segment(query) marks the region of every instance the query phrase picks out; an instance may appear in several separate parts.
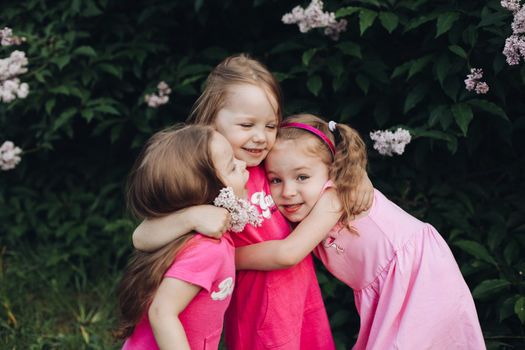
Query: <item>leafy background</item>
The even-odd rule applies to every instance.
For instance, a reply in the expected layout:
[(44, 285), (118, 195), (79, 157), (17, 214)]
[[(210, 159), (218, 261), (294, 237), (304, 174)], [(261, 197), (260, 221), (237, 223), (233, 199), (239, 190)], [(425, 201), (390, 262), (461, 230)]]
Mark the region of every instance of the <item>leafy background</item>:
[[(461, 1), (411, 0), (325, 1), (325, 8), (348, 20), (348, 30), (335, 42), (317, 30), (302, 35), (295, 25), (283, 25), (281, 17), (297, 5), (307, 6), (308, 2), (267, 0), (243, 1), (139, 1), (81, 0), (48, 2), (38, 0), (0, 3), (0, 26), (8, 26), (28, 40), (20, 47), (29, 57), (29, 72), (20, 77), (31, 85), (28, 98), (0, 106), (0, 141), (11, 140), (26, 151), (17, 169), (0, 173), (0, 344), (7, 349), (118, 349), (109, 332), (115, 321), (115, 285), (131, 250), (130, 235), (136, 223), (126, 211), (123, 197), (124, 181), (141, 144), (156, 130), (185, 119), (208, 73), (221, 60), (232, 53), (247, 52), (266, 63), (279, 79), (285, 93), (285, 114), (308, 111), (353, 125), (369, 142), (370, 176), (375, 185), (408, 211), (437, 227), (449, 243), (474, 296), (488, 349), (517, 349), (525, 347), (525, 281), (525, 220), (524, 193), (525, 65), (508, 66), (502, 53), (505, 40), (511, 33), (512, 15), (496, 1)], [(318, 273), (336, 340), (341, 349), (353, 343), (359, 326), (350, 289), (338, 282), (320, 267)], [(414, 139), (402, 156), (384, 158), (372, 149), (368, 132), (399, 126), (410, 129)], [(160, 80), (165, 80), (173, 90), (168, 104), (155, 110), (144, 105), (144, 95), (153, 91)], [(485, 96), (466, 91), (463, 80), (472, 67), (483, 68), (490, 91)], [(13, 48), (1, 47), (1, 58), (6, 57)]]

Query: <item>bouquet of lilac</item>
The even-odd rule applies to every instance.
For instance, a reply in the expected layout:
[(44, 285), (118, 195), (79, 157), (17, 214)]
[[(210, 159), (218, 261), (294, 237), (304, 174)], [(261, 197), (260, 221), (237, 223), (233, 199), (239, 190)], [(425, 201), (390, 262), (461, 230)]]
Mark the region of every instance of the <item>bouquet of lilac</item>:
[(262, 218), (256, 207), (245, 200), (236, 197), (231, 187), (227, 187), (222, 189), (214, 201), (215, 206), (227, 209), (230, 213), (231, 217), (230, 230), (234, 232), (242, 232), (247, 223), (257, 227), (262, 224)]

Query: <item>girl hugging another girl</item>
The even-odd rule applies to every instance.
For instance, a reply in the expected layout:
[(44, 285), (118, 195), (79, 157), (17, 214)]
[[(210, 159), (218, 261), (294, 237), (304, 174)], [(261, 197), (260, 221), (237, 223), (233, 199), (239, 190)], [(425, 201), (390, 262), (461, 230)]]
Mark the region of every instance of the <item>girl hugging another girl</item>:
[[(115, 337), (126, 340), (122, 349), (217, 349), (222, 331), (224, 313), (231, 300), (235, 279), (234, 247), (229, 233), (225, 233), (220, 240), (212, 239), (192, 231), (153, 253), (135, 252), (122, 279), (119, 291), (121, 318)], [(244, 197), (248, 174), (245, 163), (235, 158), (231, 146), (221, 134), (206, 126), (188, 126), (183, 128), (161, 131), (150, 139), (137, 160), (129, 178), (128, 191), (128, 203), (132, 212), (142, 218), (158, 218), (185, 207), (212, 203), (222, 189), (228, 185), (237, 197)]]
[[(312, 115), (298, 115), (286, 119), (281, 127), (277, 140), (265, 163), (272, 196), (278, 208), (287, 219), (296, 224), (304, 220), (315, 205), (326, 200), (325, 196), (329, 191), (337, 194), (339, 204), (331, 203), (338, 213), (338, 223), (327, 233), (318, 231), (311, 235), (304, 235), (295, 231), (283, 240), (265, 242), (237, 249), (237, 268), (268, 270), (292, 267), (312, 251), (333, 275), (353, 289), (356, 308), (360, 316), (360, 330), (354, 349), (373, 349), (377, 350), (400, 349), (405, 350), (440, 349), (486, 349), (473, 300), (449, 247), (434, 227), (413, 217), (389, 200), (379, 190), (374, 190), (373, 203), (369, 209), (355, 217), (349, 209), (349, 194), (366, 165), (366, 151), (364, 143), (356, 131), (343, 124), (328, 123)], [(330, 221), (334, 218), (328, 215), (324, 220)]]
[[(262, 219), (261, 226), (247, 225), (243, 231), (230, 237), (236, 248), (271, 240), (285, 239), (290, 233), (290, 225), (278, 209), (270, 193), (270, 187), (262, 163), (274, 145), (278, 128), (281, 121), (281, 93), (276, 79), (261, 63), (244, 55), (236, 55), (223, 60), (209, 75), (203, 92), (195, 104), (191, 120), (194, 124), (211, 126), (228, 141), (236, 158), (245, 162), (250, 176), (246, 186), (250, 203), (256, 207)], [(307, 252), (290, 268), (272, 271), (248, 270), (238, 271), (235, 288), (225, 318), (225, 340), (227, 348), (233, 350), (253, 350), (270, 348), (274, 350), (330, 350), (335, 348), (311, 256)], [(230, 216), (224, 209), (205, 205), (206, 201), (183, 204), (166, 195), (164, 200), (179, 204), (171, 208), (172, 214), (163, 217), (149, 216), (134, 232), (133, 239), (136, 249), (154, 251), (192, 230), (213, 236), (219, 236), (229, 224)], [(325, 235), (337, 222), (340, 217), (332, 205), (337, 202), (336, 195), (329, 190), (294, 231), (300, 235), (308, 237), (318, 235), (320, 231)], [(373, 190), (365, 172), (352, 181), (358, 184), (355, 198), (352, 202), (352, 212), (358, 212), (371, 204)], [(194, 145), (187, 145), (184, 151), (194, 153)], [(190, 179), (200, 173), (196, 171), (187, 175)], [(236, 259), (236, 264), (243, 265), (243, 257)]]

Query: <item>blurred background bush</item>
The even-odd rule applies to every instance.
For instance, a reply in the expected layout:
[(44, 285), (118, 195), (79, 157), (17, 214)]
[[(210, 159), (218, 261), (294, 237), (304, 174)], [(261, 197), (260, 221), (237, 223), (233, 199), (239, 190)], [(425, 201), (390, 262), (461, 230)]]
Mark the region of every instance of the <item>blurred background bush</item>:
[[(186, 118), (210, 70), (226, 56), (244, 51), (265, 62), (282, 83), (286, 114), (305, 111), (350, 124), (360, 131), (369, 144), (370, 176), (376, 187), (417, 217), (434, 224), (447, 240), (474, 295), (488, 349), (525, 349), (525, 254), (525, 184), (525, 64), (508, 65), (502, 51), (512, 29), (513, 14), (496, 1), (374, 0), (324, 2), (324, 9), (347, 21), (347, 29), (334, 41), (318, 28), (302, 34), (296, 25), (285, 25), (280, 18), (298, 5), (306, 7), (310, 2), (266, 0), (242, 1), (128, 1), (93, 0), (52, 1), (30, 0), (0, 3), (0, 27), (10, 27), (16, 35), (27, 39), (18, 46), (0, 46), (0, 58), (5, 59), (14, 49), (26, 52), (29, 70), (19, 78), (30, 85), (28, 97), (0, 104), (0, 143), (10, 140), (24, 151), (18, 167), (0, 173), (0, 343), (4, 349), (95, 349), (118, 348), (109, 335), (115, 319), (115, 286), (131, 250), (130, 234), (137, 223), (126, 211), (123, 193), (127, 173), (143, 142), (156, 131)], [(318, 273), (336, 340), (341, 349), (352, 345), (359, 327), (351, 290), (334, 279), (319, 265)], [(375, 152), (368, 134), (373, 130), (399, 128), (409, 129), (413, 139), (403, 154), (387, 158)], [(143, 97), (156, 91), (158, 82), (165, 81), (172, 89), (169, 102), (157, 108), (149, 108)], [(481, 68), (490, 90), (484, 95), (466, 89), (464, 81), (473, 68)]]

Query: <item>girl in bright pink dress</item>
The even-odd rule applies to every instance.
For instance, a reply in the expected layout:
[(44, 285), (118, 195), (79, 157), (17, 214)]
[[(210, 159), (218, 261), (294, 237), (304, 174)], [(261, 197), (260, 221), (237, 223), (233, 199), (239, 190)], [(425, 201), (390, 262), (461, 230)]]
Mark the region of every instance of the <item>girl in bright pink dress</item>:
[[(486, 349), (473, 300), (454, 258), (447, 244), (434, 227), (413, 217), (375, 190), (372, 207), (355, 218), (348, 209), (348, 194), (366, 165), (366, 152), (364, 143), (356, 131), (345, 125), (326, 122), (312, 115), (299, 115), (287, 119), (282, 126), (276, 144), (268, 156), (265, 165), (272, 195), (279, 209), (287, 219), (295, 223), (302, 222), (315, 204), (332, 205), (333, 209), (322, 221), (335, 223), (328, 235), (321, 231), (308, 237), (295, 232), (282, 241), (269, 241), (237, 250), (237, 259), (244, 262), (236, 268), (276, 269), (292, 266), (315, 248), (315, 253), (331, 273), (354, 290), (355, 303), (361, 319), (359, 334), (354, 349), (386, 350), (455, 349)], [(337, 195), (339, 202), (326, 196), (330, 192)]]
[[(277, 209), (270, 194), (269, 186), (261, 163), (273, 146), (281, 118), (280, 92), (278, 84), (272, 74), (259, 62), (242, 55), (226, 58), (211, 72), (207, 80), (204, 91), (195, 104), (192, 121), (198, 124), (211, 125), (229, 141), (237, 158), (246, 162), (250, 176), (247, 186), (249, 201), (258, 208), (263, 220), (261, 227), (246, 226), (243, 232), (231, 237), (236, 248), (273, 239), (286, 238), (290, 232), (289, 224)], [(293, 267), (277, 271), (266, 271), (246, 270), (238, 272), (236, 286), (225, 320), (225, 339), (227, 348), (231, 350), (248, 350), (267, 349), (281, 350), (335, 349), (334, 343), (311, 256), (306, 254)], [(161, 219), (144, 221), (135, 231), (133, 238), (135, 247), (142, 250), (153, 250), (163, 246), (184, 233), (194, 230), (207, 234), (222, 232), (228, 224), (228, 215), (224, 210), (208, 206), (199, 206), (180, 211)], [(327, 233), (333, 224), (313, 225), (325, 216), (324, 207), (320, 206), (295, 230), (309, 236), (320, 230)], [(366, 208), (368, 189), (363, 185), (361, 200)], [(358, 179), (367, 184), (369, 179), (365, 176)]]

